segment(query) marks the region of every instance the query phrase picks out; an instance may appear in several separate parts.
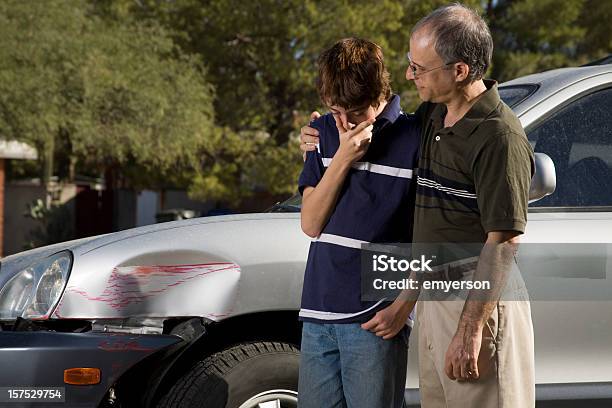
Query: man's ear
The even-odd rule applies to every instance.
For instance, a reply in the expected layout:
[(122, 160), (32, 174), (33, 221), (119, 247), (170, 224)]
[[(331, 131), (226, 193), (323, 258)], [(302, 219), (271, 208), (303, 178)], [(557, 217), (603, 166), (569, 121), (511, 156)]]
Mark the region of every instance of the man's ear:
[(454, 64), (454, 66), (456, 77), (455, 81), (461, 83), (466, 81), (468, 77), (470, 72), (470, 68), (469, 67), (466, 63), (462, 62), (459, 62)]

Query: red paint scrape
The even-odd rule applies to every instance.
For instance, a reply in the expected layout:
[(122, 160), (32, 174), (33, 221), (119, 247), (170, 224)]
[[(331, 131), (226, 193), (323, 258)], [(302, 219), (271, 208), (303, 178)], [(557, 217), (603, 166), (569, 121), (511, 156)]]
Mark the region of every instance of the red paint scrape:
[[(124, 308), (132, 304), (140, 303), (147, 299), (157, 296), (171, 288), (179, 286), (196, 279), (218, 272), (232, 270), (240, 273), (240, 266), (234, 263), (209, 263), (205, 264), (174, 265), (152, 266), (124, 266), (114, 268), (102, 293), (96, 296), (76, 287), (67, 287), (62, 300), (71, 294), (77, 294), (91, 301), (104, 303), (116, 310)], [(61, 318), (62, 301), (54, 312), (54, 317)], [(211, 317), (225, 317), (227, 313), (211, 314)]]

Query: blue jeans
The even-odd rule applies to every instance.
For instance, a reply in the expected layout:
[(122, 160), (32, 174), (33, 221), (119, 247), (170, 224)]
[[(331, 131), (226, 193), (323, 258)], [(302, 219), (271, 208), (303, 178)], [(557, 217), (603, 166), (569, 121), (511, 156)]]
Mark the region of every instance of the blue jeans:
[(303, 326), (298, 389), (298, 408), (330, 408), (334, 407), (359, 408), (400, 408), (404, 406), (404, 397), (406, 377), (409, 328), (405, 326), (393, 339), (385, 340), (361, 328), (359, 324), (322, 324), (305, 322)]

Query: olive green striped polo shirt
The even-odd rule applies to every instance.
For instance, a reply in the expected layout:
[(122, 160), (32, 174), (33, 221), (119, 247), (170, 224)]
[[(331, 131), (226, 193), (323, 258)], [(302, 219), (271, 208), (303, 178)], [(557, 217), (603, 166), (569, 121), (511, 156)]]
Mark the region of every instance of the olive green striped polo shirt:
[(435, 242), (439, 243), (484, 242), (489, 231), (511, 230), (523, 233), (526, 227), (528, 199), (531, 178), (535, 169), (533, 152), (518, 118), (500, 98), (495, 81), (484, 81), (488, 89), (480, 97), (462, 119), (449, 128), (444, 128), (445, 104), (423, 103), (416, 112), (422, 121), (422, 135), (417, 185), (413, 242)]

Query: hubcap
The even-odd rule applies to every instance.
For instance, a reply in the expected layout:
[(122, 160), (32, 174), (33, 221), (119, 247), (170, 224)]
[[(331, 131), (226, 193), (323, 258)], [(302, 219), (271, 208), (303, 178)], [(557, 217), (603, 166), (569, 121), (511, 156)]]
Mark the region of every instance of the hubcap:
[(297, 408), (297, 392), (289, 390), (284, 390), (272, 390), (263, 392), (250, 398), (242, 404), (239, 408)]

